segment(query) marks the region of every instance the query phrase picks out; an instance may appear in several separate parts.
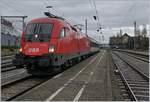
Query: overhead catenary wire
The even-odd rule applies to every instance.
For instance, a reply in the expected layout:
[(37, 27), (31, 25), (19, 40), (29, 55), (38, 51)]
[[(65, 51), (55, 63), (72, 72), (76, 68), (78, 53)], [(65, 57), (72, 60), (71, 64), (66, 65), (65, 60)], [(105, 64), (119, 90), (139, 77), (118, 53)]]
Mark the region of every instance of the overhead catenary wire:
[[(102, 33), (101, 25), (98, 12), (95, 1), (93, 0), (89, 0), (90, 2), (91, 7), (92, 5), (92, 9), (93, 7), (96, 14), (97, 15), (93, 16), (94, 18), (97, 22), (97, 30), (99, 33), (99, 30), (101, 35)], [(101, 37), (101, 36), (99, 36), (99, 44), (101, 40)], [(104, 38), (104, 36), (102, 36), (103, 40)]]
[(41, 2), (45, 5), (43, 6), (48, 6), (49, 2), (47, 0), (42, 0)]
[(95, 10), (98, 21), (98, 25), (100, 28), (100, 23), (99, 16), (96, 6), (95, 2), (96, 1), (92, 0), (94, 5)]
[[(28, 16), (25, 16), (24, 12), (23, 14), (21, 10), (16, 8), (17, 7), (12, 6), (12, 3), (9, 3), (5, 1), (1, 0), (1, 4), (2, 3), (5, 5), (7, 5), (7, 7), (12, 9), (16, 12), (23, 15), (23, 16), (16, 17), (12, 16), (1, 16), (1, 20), (2, 19), (6, 18), (4, 19), (9, 18), (9, 22), (10, 21), (12, 22), (14, 27), (16, 28), (14, 24), (15, 23), (11, 21), (11, 18), (13, 21), (14, 18), (18, 18), (16, 19), (21, 18), (23, 19), (22, 22), (23, 23), (22, 26), (22, 31), (24, 27), (24, 17), (25, 18)], [(16, 22), (16, 21), (15, 20), (15, 22)], [(20, 22), (20, 21), (19, 20), (19, 22)]]
[[(1, 0), (3, 4), (7, 5), (8, 8), (10, 8), (16, 11), (17, 13), (22, 14), (24, 16), (28, 14), (22, 13), (23, 12), (23, 10), (21, 10), (20, 8), (18, 9), (12, 5), (15, 2), (12, 2), (10, 3), (10, 2), (8, 3), (8, 2), (5, 2)], [(12, 20), (14, 20), (14, 17), (11, 18), (11, 17), (9, 19), (13, 19), (11, 20), (12, 23)], [(17, 21), (21, 22), (18, 19)], [(15, 21), (13, 21), (14, 23)], [(11, 15), (12, 16), (12, 15)], [(8, 18), (8, 17), (7, 18)]]
[[(17, 7), (15, 6), (17, 2), (17, 0), (11, 1), (9, 2), (1, 0), (2, 1), (1, 4), (2, 6), (5, 5), (7, 5), (8, 8), (10, 8), (16, 12), (20, 14), (25, 15), (34, 14), (31, 12), (30, 14), (28, 11), (28, 14), (24, 12), (26, 12), (26, 10), (21, 7), (23, 6), (17, 5)], [(44, 4), (42, 1), (43, 6), (45, 7), (46, 4), (49, 4), (47, 3)], [(41, 1), (40, 0), (40, 2), (41, 2)], [(16, 2), (16, 3), (15, 4), (15, 2)], [(29, 18), (29, 17), (28, 16), (28, 18)], [(16, 20), (16, 22), (17, 22), (17, 21)], [(3, 4), (3, 5), (2, 5), (2, 4)]]
[[(126, 17), (127, 18), (128, 18), (130, 14), (136, 6), (137, 5), (137, 1), (136, 3), (132, 3), (131, 7), (129, 8), (125, 14), (124, 16), (123, 14), (123, 18), (122, 21), (120, 25), (122, 27), (124, 23)], [(130, 13), (129, 14), (129, 12), (130, 12)]]
[(90, 5), (93, 11), (94, 13), (95, 11), (95, 9), (93, 10), (93, 4), (91, 0), (89, 0)]
[(1, 0), (1, 4), (2, 3), (6, 5), (7, 5), (7, 7), (11, 8), (17, 12), (23, 15), (24, 15), (21, 10), (18, 9), (14, 7), (8, 3), (2, 0)]
[[(89, 1), (89, 3), (91, 7), (92, 11), (93, 14), (91, 15), (95, 15), (95, 12), (94, 14), (95, 10), (94, 8), (93, 10), (93, 2), (90, 0)], [(98, 29), (98, 22), (96, 22), (96, 25)], [(93, 19), (93, 16), (92, 17)]]
[[(94, 10), (96, 14), (97, 23), (98, 31), (100, 29), (101, 31), (101, 25), (98, 12), (96, 5), (94, 0), (89, 0), (92, 7), (94, 6)], [(91, 4), (91, 2), (92, 2), (92, 3)], [(92, 6), (92, 4), (93, 4), (93, 5)]]
[[(73, 20), (68, 18), (64, 13), (63, 11), (57, 8), (55, 9), (52, 4), (52, 8), (51, 9), (54, 10), (58, 14), (58, 17), (59, 15), (65, 18), (67, 21), (71, 23), (71, 22), (75, 22), (75, 21), (73, 21)], [(47, 1), (47, 4), (51, 3), (48, 0), (46, 0)], [(56, 9), (58, 9), (57, 11)], [(61, 11), (61, 13), (59, 11)], [(48, 6), (48, 5), (47, 6)], [(59, 11), (58, 10), (59, 10)]]
[[(125, 18), (128, 18), (129, 16), (136, 6), (137, 2), (135, 3), (136, 2), (132, 2), (131, 6), (127, 9), (127, 13), (126, 11), (121, 17), (120, 15), (120, 19), (123, 19), (121, 20), (119, 26), (120, 24), (120, 29), (116, 30), (116, 32), (120, 32), (119, 31), (124, 29), (122, 27), (124, 26)], [(122, 16), (123, 16), (123, 17), (122, 18)]]

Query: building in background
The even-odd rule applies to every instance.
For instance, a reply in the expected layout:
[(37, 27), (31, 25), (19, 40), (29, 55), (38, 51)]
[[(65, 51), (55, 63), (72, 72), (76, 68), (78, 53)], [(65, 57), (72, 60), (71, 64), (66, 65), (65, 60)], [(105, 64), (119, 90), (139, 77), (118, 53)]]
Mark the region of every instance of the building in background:
[(16, 35), (20, 35), (18, 34), (21, 33), (16, 30), (11, 22), (4, 19), (2, 19), (1, 22), (1, 46), (18, 46), (19, 42), (19, 37)]
[(126, 33), (125, 32), (123, 36), (122, 34), (122, 30), (121, 29), (119, 33), (117, 33), (117, 36), (114, 36), (110, 37), (109, 42), (111, 48), (115, 48), (126, 49), (131, 49), (138, 50), (136, 49), (141, 50), (148, 50), (149, 48), (149, 38), (147, 36), (147, 32), (146, 25), (143, 24), (142, 28), (141, 30), (139, 24), (138, 26), (136, 22), (134, 22), (134, 36), (130, 37), (132, 36), (130, 36)]
[(1, 46), (17, 46), (18, 44), (18, 37), (14, 36), (16, 35), (5, 34), (1, 34)]
[[(136, 45), (136, 49), (143, 50), (148, 50), (149, 46), (149, 38), (148, 37), (136, 36), (131, 37), (131, 35), (130, 37), (127, 33), (123, 33), (125, 34), (121, 36), (116, 36), (110, 37), (109, 43), (111, 48), (127, 49), (135, 49), (135, 45)], [(135, 41), (137, 41), (139, 42), (135, 44)]]

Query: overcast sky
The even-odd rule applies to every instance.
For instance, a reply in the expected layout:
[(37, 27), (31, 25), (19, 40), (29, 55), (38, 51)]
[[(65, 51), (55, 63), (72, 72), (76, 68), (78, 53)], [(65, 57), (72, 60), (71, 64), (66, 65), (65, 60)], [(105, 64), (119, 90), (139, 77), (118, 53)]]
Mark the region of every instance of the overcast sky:
[[(123, 29), (123, 33), (127, 32), (131, 35), (133, 35), (133, 30), (132, 26), (134, 21), (138, 21), (136, 23), (140, 25), (145, 24), (149, 25), (150, 5), (150, 0), (4, 0), (0, 0), (0, 15), (27, 15), (28, 17), (26, 21), (28, 21), (32, 19), (40, 17), (44, 17), (44, 16), (43, 12), (47, 10), (45, 6), (53, 6), (54, 10), (51, 9), (51, 12), (64, 17), (73, 25), (76, 24), (85, 24), (85, 19), (89, 20), (88, 21), (88, 35), (91, 36), (96, 39), (99, 40), (99, 35), (100, 35), (97, 31), (96, 33), (97, 27), (97, 23), (98, 22), (93, 19), (93, 15), (96, 15), (93, 3), (93, 1), (96, 1), (95, 2), (98, 12), (101, 24), (103, 29), (102, 29), (105, 40), (100, 42), (106, 43), (109, 41), (109, 37), (116, 34), (119, 30), (121, 28)], [(14, 19), (16, 20), (11, 20), (13, 21), (15, 25), (20, 25), (19, 20)], [(56, 13), (55, 9), (56, 10), (58, 11)], [(84, 27), (83, 30), (84, 32)]]

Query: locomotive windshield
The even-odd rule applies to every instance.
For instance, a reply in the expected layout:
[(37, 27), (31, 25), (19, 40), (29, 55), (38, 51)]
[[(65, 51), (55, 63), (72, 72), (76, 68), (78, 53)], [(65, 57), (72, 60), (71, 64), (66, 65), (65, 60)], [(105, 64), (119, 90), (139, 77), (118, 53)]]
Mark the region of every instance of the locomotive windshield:
[(32, 24), (28, 24), (25, 32), (25, 41), (28, 42), (48, 42), (50, 39), (51, 34), (52, 30), (52, 24), (42, 24), (44, 23), (39, 24), (35, 23), (30, 23)]

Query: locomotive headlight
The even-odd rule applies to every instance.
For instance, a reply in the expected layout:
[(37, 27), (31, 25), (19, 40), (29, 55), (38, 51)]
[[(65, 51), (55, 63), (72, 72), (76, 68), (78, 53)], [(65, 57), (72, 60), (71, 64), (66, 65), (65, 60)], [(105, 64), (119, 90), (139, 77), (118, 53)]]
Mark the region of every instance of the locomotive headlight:
[(55, 46), (54, 45), (50, 45), (49, 48), (49, 53), (53, 53), (55, 50)]
[(20, 48), (19, 51), (22, 52), (22, 48)]

